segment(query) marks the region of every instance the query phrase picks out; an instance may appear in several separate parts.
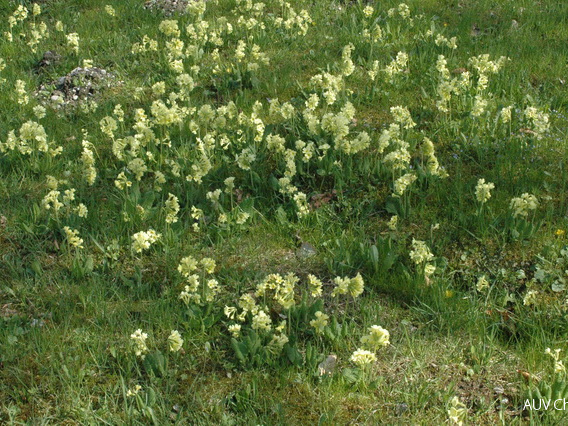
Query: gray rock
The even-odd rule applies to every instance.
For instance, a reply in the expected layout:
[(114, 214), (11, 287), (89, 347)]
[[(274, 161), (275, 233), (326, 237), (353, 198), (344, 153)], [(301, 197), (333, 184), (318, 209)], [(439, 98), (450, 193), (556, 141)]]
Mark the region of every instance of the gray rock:
[(187, 12), (187, 7), (189, 3), (189, 0), (147, 0), (145, 4), (144, 8), (150, 10), (160, 11), (167, 15), (178, 14), (183, 14)]
[(43, 55), (41, 60), (36, 64), (36, 68), (37, 70), (41, 70), (52, 66), (56, 64), (61, 60), (61, 56), (54, 51), (46, 51)]
[(337, 362), (337, 356), (332, 354), (331, 353), (323, 362), (318, 365), (318, 369), (320, 376), (327, 375), (331, 375), (335, 369)]
[(106, 70), (96, 67), (83, 68), (78, 66), (66, 75), (58, 78), (51, 83), (40, 86), (35, 95), (46, 103), (53, 102), (57, 102), (57, 106), (65, 106), (74, 105), (94, 96), (100, 93), (104, 90), (114, 85), (121, 84), (116, 79), (114, 75)]
[(308, 258), (316, 255), (317, 251), (314, 246), (308, 243), (304, 242), (303, 242), (296, 252), (296, 256), (300, 258)]

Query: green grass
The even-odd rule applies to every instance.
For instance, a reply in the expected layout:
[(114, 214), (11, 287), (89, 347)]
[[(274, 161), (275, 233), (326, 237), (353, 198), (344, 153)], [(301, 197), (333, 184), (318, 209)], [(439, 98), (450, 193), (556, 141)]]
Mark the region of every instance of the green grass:
[[(42, 13), (14, 26), (13, 41), (0, 40), (0, 56), (7, 65), (0, 73), (0, 367), (0, 422), (10, 424), (432, 424), (453, 423), (448, 414), (454, 396), (466, 405), (462, 419), (468, 424), (563, 424), (565, 411), (523, 411), (524, 402), (554, 383), (565, 386), (567, 376), (544, 349), (567, 349), (565, 273), (568, 269), (567, 126), (568, 4), (556, 1), (454, 0), (409, 0), (410, 18), (399, 16), (397, 2), (292, 1), (295, 12), (305, 9), (311, 18), (305, 34), (276, 27), (275, 18), (288, 16), (277, 0), (268, 0), (261, 14), (231, 0), (207, 1), (203, 20), (211, 26), (193, 41), (186, 27), (203, 19), (191, 15), (169, 17), (143, 8), (143, 0), (41, 1)], [(47, 105), (45, 118), (36, 118), (32, 109), (41, 103), (33, 94), (40, 85), (55, 81), (88, 59), (117, 76), (114, 85), (95, 94), (96, 110), (73, 106), (60, 110)], [(224, 309), (254, 291), (267, 275), (296, 274), (292, 307), (283, 306), (267, 296), (255, 297), (272, 321), (271, 331), (252, 330), (249, 313), (238, 338), (232, 339)], [(179, 123), (157, 125), (151, 103), (181, 91), (164, 45), (171, 38), (158, 30), (163, 19), (178, 19), (184, 45), (196, 44), (200, 53), (183, 57), (185, 72), (191, 75), (195, 86), (179, 106), (189, 108)], [(319, 118), (330, 112), (337, 116), (348, 101), (356, 111), (348, 121), (349, 140), (366, 131), (371, 143), (355, 154), (342, 150), (329, 130), (310, 131), (303, 113), (306, 101), (315, 92), (320, 97)], [(188, 282), (177, 270), (185, 256), (215, 259), (219, 293), (211, 300), (185, 304), (178, 297)], [(9, 133), (30, 120), (42, 124), (51, 147), (62, 146), (63, 152), (55, 158), (33, 147), (30, 153), (11, 147)], [(480, 117), (472, 117), (478, 75), (469, 59), (482, 54), (510, 57), (498, 72), (488, 74), (487, 109)], [(473, 84), (451, 98), (449, 112), (439, 110), (437, 55), (445, 55), (451, 79), (469, 70)], [(390, 345), (373, 350), (378, 360), (363, 368), (349, 360), (371, 325), (379, 325), (390, 332)], [(60, 181), (58, 190), (76, 189), (72, 206), (82, 203), (89, 209), (87, 218), (46, 209), (42, 201), (49, 192), (48, 175)], [(133, 142), (134, 111), (144, 108), (153, 137), (139, 137), (141, 148), (116, 156), (117, 139)], [(381, 151), (380, 134), (394, 122), (393, 106), (405, 106), (417, 126), (403, 130)], [(271, 61), (251, 71), (234, 58), (240, 40), (256, 45)], [(324, 105), (323, 91), (309, 82), (323, 71), (341, 77), (334, 104)], [(336, 277), (354, 277), (360, 273), (365, 284), (362, 296), (333, 295)], [(383, 70), (372, 82), (367, 72), (376, 60), (382, 70), (402, 51), (407, 53), (410, 61), (391, 81)], [(306, 216), (278, 181), (287, 173), (311, 206)], [(539, 205), (524, 218), (513, 214), (511, 198), (534, 193)], [(100, 123), (119, 103), (126, 114), (111, 137), (102, 133)], [(162, 238), (137, 254), (131, 236), (153, 228)], [(0, 4), (1, 32), (10, 31), (8, 19), (20, 3), (31, 9), (31, 1), (10, 1)], [(436, 160), (448, 175), (445, 179), (428, 169), (428, 156), (423, 150), (425, 136), (433, 142)], [(92, 185), (86, 179), (82, 140), (89, 140), (97, 176)], [(404, 145), (410, 154), (400, 170), (392, 171), (385, 156)], [(268, 147), (267, 135), (281, 135), (297, 172), (291, 173), (284, 153)], [(424, 241), (434, 257), (417, 265), (412, 259), (413, 240)], [(289, 118), (274, 118), (268, 107), (275, 98), (296, 108)], [(523, 111), (532, 106), (549, 117), (549, 128), (541, 132)], [(136, 356), (131, 334), (139, 329), (148, 334), (146, 357)], [(30, 22), (45, 23), (50, 35), (29, 47)], [(304, 162), (296, 141), (331, 147)], [(417, 177), (401, 197), (393, 197), (394, 180), (409, 172)], [(476, 199), (475, 189), (479, 178), (496, 185), (482, 207)], [(165, 203), (170, 193), (180, 200), (176, 223), (166, 223)], [(145, 36), (158, 41), (158, 51), (134, 54), (131, 47)], [(352, 43), (353, 74), (341, 76), (343, 48)], [(61, 61), (41, 70), (35, 66), (48, 49), (61, 54)], [(202, 163), (201, 141), (210, 166), (200, 181), (185, 179)], [(318, 334), (310, 324), (318, 310), (330, 316), (324, 334)], [(382, 28), (383, 38), (374, 44), (362, 35), (373, 21)], [(184, 342), (180, 352), (169, 351), (167, 341), (172, 330), (179, 330)], [(338, 359), (331, 375), (320, 375), (318, 364), (332, 354)], [(309, 274), (323, 281), (322, 297), (308, 295)], [(257, 156), (249, 171), (234, 159), (250, 148)], [(130, 160), (142, 158), (148, 169), (138, 182)], [(63, 227), (79, 231), (83, 248), (72, 247)], [(225, 18), (233, 30), (220, 32), (218, 47), (209, 37)], [(435, 44), (436, 35), (457, 38), (457, 50)], [(18, 104), (17, 79), (25, 82), (29, 103)], [(113, 183), (123, 171), (133, 184), (123, 191)], [(275, 351), (269, 341), (284, 333), (290, 340)], [(69, 32), (81, 38), (77, 54), (67, 44)], [(512, 105), (512, 122), (503, 124), (499, 111)], [(199, 110), (210, 105), (217, 120), (208, 122)], [(219, 204), (211, 203), (206, 193), (220, 188)], [(166, 94), (152, 94), (152, 85), (164, 81)], [(266, 26), (246, 29), (239, 16)], [(235, 190), (224, 192), (227, 177), (235, 177)], [(475, 289), (481, 275), (488, 279), (489, 289)], [(424, 276), (425, 262), (437, 267), (432, 276)], [(371, 19), (363, 17), (367, 3), (376, 8)], [(166, 180), (156, 188), (155, 171), (163, 172)], [(192, 217), (192, 206), (204, 210), (202, 219)], [(399, 216), (396, 230), (387, 226), (393, 215)], [(236, 222), (241, 212), (251, 215), (243, 225)], [(107, 3), (117, 10), (114, 18), (105, 13)], [(255, 118), (260, 118), (265, 127), (257, 134)], [(554, 391), (549, 398), (564, 398), (563, 391)], [(233, 102), (235, 113), (222, 111)], [(284, 319), (283, 332), (273, 330)]]

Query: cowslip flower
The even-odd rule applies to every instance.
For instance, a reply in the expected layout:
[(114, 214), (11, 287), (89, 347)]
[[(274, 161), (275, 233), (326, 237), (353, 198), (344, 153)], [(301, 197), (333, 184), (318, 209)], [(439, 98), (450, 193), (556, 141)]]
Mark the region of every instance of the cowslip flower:
[(135, 396), (139, 393), (142, 388), (140, 385), (135, 385), (133, 388), (129, 389), (128, 390), (126, 394), (127, 397), (131, 397)]
[(513, 198), (510, 203), (510, 207), (513, 212), (513, 217), (520, 216), (526, 218), (531, 210), (535, 210), (538, 206), (538, 199), (533, 194), (524, 193), (519, 197)]
[(478, 278), (476, 286), (477, 291), (480, 292), (488, 288), (489, 287), (489, 283), (484, 274)]
[(53, 207), (53, 211), (57, 214), (57, 213), (64, 205), (61, 201), (60, 203), (59, 197), (61, 193), (57, 190), (52, 190), (43, 198), (42, 202), (42, 206), (47, 210), (51, 210)]
[(258, 313), (259, 309), (254, 298), (249, 294), (244, 294), (239, 298), (238, 305), (242, 310), (243, 308), (243, 312), (251, 312), (254, 314)]
[(524, 111), (525, 118), (531, 121), (533, 125), (533, 131), (535, 132), (537, 139), (541, 139), (543, 134), (548, 131), (550, 125), (549, 120), (549, 115), (541, 111), (534, 107), (528, 106)]
[(489, 182), (486, 183), (485, 179), (481, 178), (478, 181), (475, 191), (476, 197), (478, 201), (483, 204), (490, 199), (491, 195), (490, 191), (496, 187), (493, 183)]
[(348, 293), (354, 298), (355, 298), (362, 294), (364, 290), (364, 281), (360, 273), (358, 273), (355, 277), (350, 279), (348, 287)]
[(323, 283), (315, 276), (309, 273), (308, 278), (308, 286), (310, 293), (312, 297), (317, 297), (322, 295), (322, 289)]
[(372, 6), (368, 5), (363, 9), (363, 13), (366, 17), (370, 17), (374, 12), (374, 8)]
[(454, 396), (451, 401), (450, 406), (448, 410), (448, 415), (451, 422), (459, 426), (463, 425), (463, 422), (467, 413), (467, 409), (465, 405), (461, 402), (457, 396)]
[(526, 306), (536, 305), (537, 301), (538, 292), (534, 290), (529, 290), (525, 295), (523, 299), (523, 304)]
[(387, 223), (387, 227), (388, 227), (390, 231), (397, 231), (398, 217), (397, 215), (393, 215)]
[(202, 258), (200, 262), (204, 270), (207, 274), (213, 274), (215, 270), (216, 266), (216, 264), (215, 260), (207, 257), (203, 258)]
[(115, 186), (119, 189), (123, 190), (132, 186), (132, 181), (130, 181), (124, 172), (120, 172), (117, 178), (114, 182)]
[(322, 334), (324, 330), (328, 323), (329, 316), (324, 313), (318, 310), (315, 314), (315, 319), (310, 321), (310, 325), (314, 328), (317, 334)]
[(109, 116), (107, 116), (102, 119), (101, 119), (99, 123), (101, 131), (110, 138), (113, 139), (114, 137), (114, 132), (118, 129), (118, 125), (115, 119)]
[(555, 349), (553, 352), (550, 348), (546, 348), (545, 353), (546, 354), (552, 357), (553, 360), (555, 365), (554, 368), (555, 373), (559, 374), (565, 372), (565, 367), (562, 360), (560, 360), (560, 355), (561, 349)]
[(131, 334), (130, 339), (134, 342), (135, 348), (135, 355), (143, 358), (145, 353), (148, 352), (148, 348), (146, 344), (146, 341), (148, 337), (147, 333), (142, 332), (142, 330), (138, 328), (135, 332)]
[(427, 262), (433, 259), (434, 257), (430, 250), (424, 241), (421, 241), (413, 239), (412, 244), (412, 249), (409, 254), (411, 259), (418, 265), (422, 263)]
[(512, 106), (508, 106), (503, 108), (500, 113), (500, 117), (503, 123), (508, 123), (512, 120), (511, 119)]
[(180, 209), (179, 200), (176, 196), (170, 193), (167, 200), (165, 202), (165, 210), (166, 216), (165, 221), (169, 224), (174, 223), (178, 221), (177, 215)]
[(70, 228), (66, 225), (63, 229), (66, 235), (67, 241), (70, 245), (79, 248), (83, 248), (83, 239), (79, 237), (79, 232)]
[(75, 212), (78, 216), (82, 218), (86, 218), (88, 214), (88, 210), (86, 206), (82, 203), (79, 203), (75, 208)]
[(133, 241), (132, 246), (133, 250), (137, 253), (141, 253), (142, 251), (150, 248), (150, 246), (161, 238), (161, 234), (157, 233), (152, 229), (147, 230), (149, 231), (141, 231), (131, 236)]
[(95, 159), (93, 149), (93, 145), (89, 142), (84, 140), (82, 143), (83, 149), (81, 156), (81, 160), (83, 164), (83, 168), (82, 172), (85, 179), (89, 185), (93, 185), (96, 179), (97, 175), (97, 171), (95, 167)]
[(241, 325), (239, 324), (230, 324), (228, 328), (229, 331), (233, 337), (233, 338), (237, 338), (240, 336), (241, 330)]
[(412, 128), (416, 126), (416, 124), (413, 120), (409, 111), (406, 107), (400, 106), (394, 106), (390, 108), (390, 110), (392, 115), (395, 122), (399, 124), (403, 128), (408, 129)]
[(218, 281), (215, 279), (208, 279), (205, 285), (206, 291), (206, 295), (205, 300), (208, 302), (212, 302), (214, 301), (216, 296), (220, 291), (220, 287)]
[(430, 277), (431, 276), (435, 273), (436, 269), (436, 266), (432, 264), (429, 263), (425, 265), (424, 269), (424, 273), (426, 277)]
[(355, 298), (362, 294), (364, 290), (364, 281), (359, 272), (354, 278), (342, 277), (337, 277), (333, 280), (336, 285), (335, 289), (332, 292), (332, 296), (335, 297), (336, 295), (349, 294), (354, 298)]
[(287, 336), (283, 334), (278, 334), (280, 335), (273, 335), (271, 341), (269, 342), (267, 346), (267, 350), (273, 354), (277, 354), (281, 352), (284, 346), (289, 340)]
[(242, 225), (249, 219), (250, 215), (250, 214), (241, 210), (240, 209), (237, 213), (235, 220), (235, 221), (238, 225)]
[(487, 107), (488, 103), (487, 99), (484, 98), (482, 94), (479, 94), (475, 96), (474, 104), (472, 108), (471, 115), (474, 117), (478, 117), (482, 115), (485, 111)]
[(257, 314), (253, 316), (252, 323), (252, 328), (255, 330), (261, 330), (268, 331), (270, 330), (272, 321), (270, 317), (262, 310), (260, 310)]
[(68, 46), (77, 53), (78, 53), (79, 49), (79, 35), (76, 33), (70, 33), (66, 35), (66, 37)]
[(40, 105), (38, 105), (33, 108), (34, 115), (35, 115), (37, 119), (41, 119), (45, 117), (46, 113), (46, 109), (42, 106)]
[(129, 162), (127, 166), (129, 170), (133, 173), (137, 181), (140, 181), (145, 173), (147, 172), (148, 168), (145, 163), (143, 159), (139, 158), (135, 158)]
[(15, 84), (16, 99), (19, 104), (24, 105), (28, 104), (29, 100), (29, 96), (27, 95), (25, 82), (21, 80), (17, 80)]
[(178, 272), (182, 275), (187, 278), (192, 275), (192, 274), (197, 268), (198, 264), (197, 260), (193, 257), (192, 256), (188, 256), (183, 258), (182, 258), (178, 267)]
[(371, 364), (377, 360), (376, 356), (373, 352), (366, 350), (362, 349), (358, 349), (351, 355), (350, 360), (356, 365), (360, 367), (365, 367)]
[(175, 352), (180, 351), (182, 347), (184, 342), (180, 334), (177, 330), (172, 330), (172, 331), (168, 338), (168, 343), (169, 349), (171, 352)]
[(167, 36), (175, 37), (179, 37), (181, 33), (178, 27), (178, 21), (176, 20), (165, 20), (160, 23), (158, 28), (160, 32)]
[(389, 339), (390, 335), (389, 331), (377, 325), (374, 325), (368, 328), (369, 334), (362, 337), (361, 342), (364, 346), (370, 348), (368, 349), (376, 350), (381, 347), (389, 345), (390, 343)]
[(408, 173), (398, 178), (394, 183), (394, 189), (393, 194), (395, 197), (399, 197), (403, 195), (411, 184), (417, 180), (417, 176), (412, 173)]
[(199, 304), (201, 301), (201, 295), (195, 292), (197, 291), (198, 281), (196, 281), (196, 285), (186, 285), (179, 295), (179, 299), (182, 300), (185, 305), (189, 305), (192, 302)]

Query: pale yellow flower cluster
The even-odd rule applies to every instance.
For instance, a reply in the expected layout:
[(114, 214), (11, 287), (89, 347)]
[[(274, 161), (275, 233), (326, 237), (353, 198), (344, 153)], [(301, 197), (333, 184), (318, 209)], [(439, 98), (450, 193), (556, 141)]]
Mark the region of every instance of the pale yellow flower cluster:
[(146, 342), (148, 334), (143, 332), (139, 329), (132, 333), (130, 337), (133, 342), (135, 346), (135, 355), (139, 357), (144, 358), (146, 353), (148, 352), (148, 348)]
[(538, 291), (534, 290), (529, 290), (525, 295), (523, 298), (523, 304), (526, 306), (532, 306), (537, 304), (538, 302), (538, 295), (539, 295)]
[(165, 220), (167, 224), (176, 223), (178, 220), (177, 215), (180, 209), (179, 200), (176, 196), (170, 193), (168, 194), (168, 198), (165, 202), (164, 209), (166, 216)]
[(361, 343), (367, 348), (371, 350), (377, 350), (381, 347), (386, 346), (390, 344), (390, 334), (387, 330), (382, 327), (377, 325), (374, 325), (368, 328), (369, 333), (361, 338)]
[(0, 153), (17, 150), (20, 153), (24, 155), (31, 155), (37, 152), (46, 153), (53, 157), (59, 155), (63, 149), (61, 146), (55, 146), (52, 142), (48, 141), (47, 133), (42, 125), (36, 122), (30, 120), (22, 124), (19, 130), (19, 134), (18, 138), (13, 130), (9, 132), (6, 142), (0, 142)]
[(457, 396), (454, 396), (450, 403), (450, 407), (448, 410), (448, 414), (450, 422), (455, 425), (462, 426), (464, 422), (467, 415), (467, 407), (461, 402)]
[(452, 50), (457, 49), (457, 39), (456, 37), (452, 37), (449, 39), (442, 35), (443, 34), (438, 34), (435, 39), (435, 45), (440, 46), (444, 45)]
[(291, 308), (295, 303), (294, 297), (296, 285), (300, 279), (291, 273), (283, 277), (279, 274), (273, 274), (269, 275), (262, 281), (258, 285), (255, 293), (256, 297), (264, 297), (269, 294), (272, 295), (273, 300), (285, 309)]
[(494, 183), (488, 182), (486, 184), (485, 179), (481, 178), (478, 181), (475, 191), (477, 201), (483, 204), (489, 200), (491, 196), (491, 192), (495, 187)]
[(321, 280), (312, 274), (309, 274), (307, 278), (308, 278), (308, 285), (309, 291), (312, 297), (318, 297), (322, 295), (323, 288), (323, 284)]
[(418, 265), (431, 261), (434, 257), (430, 250), (424, 241), (421, 241), (413, 239), (412, 244), (412, 249), (410, 252), (410, 257), (414, 262), (414, 263)]
[[(384, 71), (390, 82), (394, 82), (395, 77), (400, 74), (404, 72), (408, 65), (409, 59), (408, 54), (402, 51), (398, 52), (396, 58), (392, 60), (390, 64), (385, 67)], [(378, 66), (378, 61), (377, 66), (373, 65), (373, 73), (371, 76), (373, 80), (376, 74)]]
[(534, 211), (538, 206), (538, 201), (537, 197), (528, 193), (524, 193), (519, 197), (512, 198), (510, 204), (510, 208), (513, 213), (513, 217), (519, 217), (527, 218), (530, 211)]
[(489, 288), (489, 283), (485, 276), (486, 275), (483, 275), (479, 277), (477, 281), (476, 288), (478, 292), (481, 292), (488, 288)]
[(355, 277), (351, 278), (345, 277), (337, 277), (334, 279), (335, 287), (332, 292), (332, 296), (343, 295), (348, 294), (355, 298), (356, 298), (362, 294), (364, 290), (364, 280), (359, 272)]
[(65, 215), (68, 216), (73, 213), (82, 218), (86, 218), (88, 214), (88, 209), (83, 203), (79, 203), (74, 206), (72, 202), (75, 201), (75, 194), (76, 190), (73, 188), (65, 190), (62, 193), (58, 188), (60, 184), (66, 184), (67, 182), (63, 180), (58, 180), (51, 176), (48, 176), (48, 181), (47, 185), (50, 190), (42, 200), (42, 207), (48, 211), (53, 211), (57, 218), (62, 207), (65, 207)]
[(84, 240), (83, 239), (79, 237), (79, 232), (76, 230), (72, 229), (67, 226), (66, 225), (63, 229), (66, 235), (67, 240), (68, 244), (77, 248), (83, 248), (83, 244)]
[(105, 11), (109, 16), (114, 17), (116, 16), (116, 12), (114, 8), (110, 5), (106, 5), (105, 7)]
[(323, 333), (325, 328), (328, 324), (329, 316), (321, 311), (317, 311), (315, 314), (315, 319), (314, 319), (310, 321), (310, 325), (314, 328), (317, 334), (321, 334)]
[(370, 351), (362, 349), (358, 349), (351, 355), (350, 359), (353, 363), (359, 367), (364, 368), (374, 363), (377, 359), (376, 354)]
[(412, 242), (412, 249), (409, 254), (410, 258), (415, 264), (423, 269), (424, 276), (427, 278), (434, 274), (436, 268), (434, 264), (430, 263), (434, 258), (434, 256), (425, 242), (413, 239)]
[(76, 53), (80, 52), (79, 51), (79, 47), (80, 39), (78, 33), (70, 33), (66, 35), (67, 43), (67, 45)]
[(407, 173), (395, 180), (394, 184), (394, 188), (393, 195), (398, 197), (402, 196), (410, 185), (416, 181), (417, 177), (414, 173)]
[(430, 174), (434, 176), (438, 176), (442, 178), (448, 177), (448, 173), (440, 166), (437, 158), (435, 154), (435, 149), (434, 144), (429, 138), (425, 137), (422, 144), (422, 154), (426, 159), (425, 163), (425, 168)]
[(132, 388), (128, 389), (127, 393), (126, 391), (126, 396), (129, 397), (133, 397), (137, 395), (142, 389), (143, 388), (139, 385), (136, 385)]
[(290, 3), (283, 0), (278, 1), (283, 8), (283, 16), (275, 16), (272, 22), (276, 28), (282, 28), (286, 30), (291, 34), (299, 36), (305, 36), (307, 33), (310, 27), (314, 23), (307, 10), (303, 9), (298, 13), (293, 9)]
[(181, 350), (184, 342), (179, 331), (175, 330), (172, 330), (172, 331), (168, 338), (168, 342), (169, 350), (172, 352), (177, 352)]
[(528, 106), (524, 111), (525, 119), (529, 121), (532, 125), (537, 138), (541, 139), (544, 134), (549, 130), (549, 115), (541, 111), (534, 107)]
[[(436, 102), (436, 106), (441, 112), (448, 113), (450, 109), (453, 94), (457, 97), (461, 96), (467, 93), (472, 84), (470, 72), (465, 70), (455, 77), (451, 78), (450, 73), (447, 67), (447, 61), (444, 55), (439, 55), (436, 64), (436, 69), (439, 74), (439, 80), (437, 88), (437, 93), (439, 98)], [(481, 115), (484, 99), (480, 96), (478, 99), (476, 114)]]
[[(5, 39), (9, 42), (13, 42), (14, 38), (26, 41), (26, 45), (30, 48), (32, 52), (37, 52), (37, 47), (42, 40), (49, 37), (49, 32), (45, 22), (37, 22), (37, 18), (41, 13), (41, 8), (39, 4), (34, 3), (31, 8), (31, 13), (34, 19), (28, 20), (30, 12), (25, 6), (19, 5), (12, 15), (8, 17), (9, 31), (4, 32)], [(27, 28), (23, 28), (23, 24), (27, 20)]]
[(134, 43), (131, 50), (133, 54), (138, 54), (148, 52), (154, 52), (158, 51), (158, 44), (157, 40), (152, 39), (146, 35), (144, 35), (141, 42)]
[(182, 292), (180, 293), (179, 297), (187, 306), (191, 303), (201, 304), (204, 302), (212, 303), (221, 290), (219, 283), (215, 278), (209, 276), (214, 273), (216, 267), (216, 263), (213, 259), (205, 257), (198, 262), (193, 256), (187, 256), (181, 260), (177, 270), (184, 278), (186, 284)]
[(551, 357), (554, 363), (554, 372), (557, 374), (565, 373), (566, 369), (565, 365), (564, 365), (562, 360), (560, 359), (560, 355), (561, 349), (555, 349), (553, 352), (550, 348), (546, 348), (545, 353)]
[(26, 89), (25, 82), (21, 80), (17, 80), (15, 86), (15, 98), (18, 104), (23, 105), (27, 105), (29, 101), (29, 97), (27, 94)]
[(157, 242), (161, 238), (161, 234), (157, 233), (152, 229), (147, 230), (149, 231), (141, 231), (132, 235), (132, 248), (135, 253), (140, 253), (150, 248), (153, 243)]
[(83, 165), (83, 174), (86, 180), (89, 185), (93, 185), (95, 181), (97, 176), (97, 172), (95, 167), (95, 163), (94, 154), (92, 150), (94, 146), (89, 142), (85, 140), (82, 142), (83, 148), (81, 158)]

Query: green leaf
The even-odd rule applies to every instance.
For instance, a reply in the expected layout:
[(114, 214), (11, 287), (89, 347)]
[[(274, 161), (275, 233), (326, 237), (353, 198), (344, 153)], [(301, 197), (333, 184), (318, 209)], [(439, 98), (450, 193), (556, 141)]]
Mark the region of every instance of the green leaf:
[(359, 369), (353, 368), (344, 368), (342, 371), (342, 375), (348, 384), (352, 384), (356, 383), (360, 380), (361, 376), (361, 372)]
[(244, 363), (246, 359), (241, 349), (241, 345), (236, 339), (232, 338), (231, 340), (231, 344), (237, 358), (240, 362)]
[(377, 248), (375, 244), (370, 247), (370, 255), (373, 268), (375, 272), (378, 272), (379, 268), (379, 253)]
[(153, 374), (158, 377), (161, 377), (165, 375), (167, 370), (166, 365), (166, 359), (160, 351), (156, 351), (146, 355), (143, 364), (145, 369), (149, 374)]
[(292, 364), (298, 366), (302, 365), (303, 361), (302, 355), (299, 352), (296, 348), (297, 347), (287, 344), (285, 348), (286, 349), (286, 353), (289, 360)]

